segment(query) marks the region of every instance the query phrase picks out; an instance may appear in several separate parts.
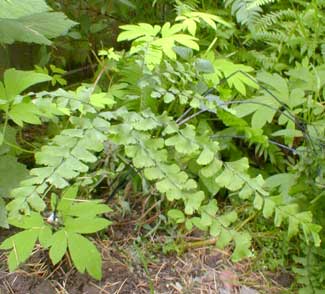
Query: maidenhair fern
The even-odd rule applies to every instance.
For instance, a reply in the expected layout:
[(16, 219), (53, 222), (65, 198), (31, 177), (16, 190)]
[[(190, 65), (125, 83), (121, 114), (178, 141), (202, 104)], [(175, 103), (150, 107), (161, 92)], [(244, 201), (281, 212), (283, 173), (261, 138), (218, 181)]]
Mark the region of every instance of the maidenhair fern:
[[(99, 215), (111, 210), (100, 201), (77, 198), (79, 187), (88, 185), (82, 178), (98, 160), (98, 156), (106, 152), (105, 145), (116, 145), (115, 155), (129, 158), (138, 174), (154, 186), (157, 191), (170, 202), (168, 216), (177, 223), (183, 223), (186, 229), (198, 228), (208, 232), (217, 240), (216, 245), (222, 248), (230, 244), (234, 245), (232, 259), (236, 261), (251, 255), (251, 235), (241, 228), (243, 221), (235, 209), (221, 209), (218, 203), (218, 192), (247, 203), (266, 218), (274, 217), (275, 227), (287, 223), (289, 239), (303, 231), (306, 244), (312, 240), (316, 247), (320, 245), (319, 232), (321, 227), (313, 223), (311, 212), (303, 210), (291, 196), (291, 190), (283, 190), (268, 177), (265, 181), (260, 171), (253, 172), (248, 158), (242, 153), (229, 151), (232, 147), (222, 139), (222, 135), (247, 135), (248, 143), (268, 146), (268, 135), (281, 136), (289, 144), (293, 144), (294, 138), (307, 133), (290, 113), (299, 112), (308, 91), (304, 88), (296, 90), (291, 85), (298, 82), (293, 79), (288, 80), (276, 74), (260, 73), (254, 79), (252, 67), (234, 63), (213, 53), (197, 54), (199, 45), (192, 25), (203, 21), (214, 29), (219, 19), (211, 17), (205, 20), (202, 14), (192, 13), (178, 19), (181, 23), (152, 26), (148, 24), (124, 25), (118, 41), (132, 40), (131, 50), (122, 56), (110, 51), (101, 52), (109, 59), (102, 73), (111, 66), (113, 76), (105, 93), (98, 86), (100, 74), (93, 85), (80, 87), (73, 91), (60, 90), (35, 94), (35, 98), (32, 103), (38, 111), (44, 107), (44, 102), (68, 116), (68, 127), (52, 138), (34, 155), (37, 167), (30, 170), (30, 178), (22, 182), (11, 194), (11, 200), (8, 204), (9, 223), (24, 230), (4, 241), (1, 248), (10, 249), (9, 266), (12, 271), (28, 258), (36, 242), (49, 249), (50, 258), (56, 265), (68, 251), (73, 262), (80, 272), (87, 272), (97, 279), (101, 278), (100, 257), (95, 245), (83, 236), (106, 228), (111, 223)], [(275, 119), (278, 123), (279, 129), (271, 134), (264, 127)], [(266, 1), (251, 1), (251, 9), (257, 11)], [(51, 215), (44, 221), (47, 211)], [(296, 179), (289, 182), (294, 187)], [(190, 29), (189, 20), (193, 21)], [(46, 200), (51, 194), (51, 201)]]

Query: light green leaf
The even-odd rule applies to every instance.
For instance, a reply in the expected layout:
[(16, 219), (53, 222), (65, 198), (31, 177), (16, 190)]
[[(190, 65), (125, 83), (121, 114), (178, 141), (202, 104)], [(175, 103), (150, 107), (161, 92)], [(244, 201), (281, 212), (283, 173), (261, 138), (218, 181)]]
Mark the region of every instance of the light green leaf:
[(65, 214), (69, 211), (74, 201), (77, 196), (79, 188), (77, 185), (73, 185), (64, 190), (64, 191), (62, 194), (61, 199), (58, 205), (58, 211), (59, 211)]
[(14, 235), (7, 239), (1, 244), (0, 249), (12, 249), (9, 255), (8, 260), (8, 264), (10, 272), (16, 270), (19, 265), (27, 260), (31, 254), (38, 236), (38, 230), (29, 229), (31, 230), (26, 230), (18, 233)]
[(132, 158), (133, 158), (133, 163), (136, 168), (138, 168), (151, 167), (155, 165), (155, 161), (149, 157), (145, 150), (146, 149), (141, 148), (141, 146), (137, 145), (130, 145), (125, 147), (125, 151), (126, 155)]
[(214, 73), (214, 68), (212, 63), (209, 60), (198, 58), (195, 64), (196, 70), (203, 73)]
[(258, 80), (264, 83), (269, 87), (274, 88), (272, 89), (271, 89), (274, 95), (279, 98), (282, 102), (288, 104), (289, 100), (289, 91), (287, 81), (278, 74), (272, 74), (265, 72), (262, 72), (258, 73), (257, 78)]
[(214, 158), (214, 160), (208, 165), (200, 169), (200, 174), (201, 172), (203, 176), (207, 178), (211, 177), (217, 173), (222, 168), (223, 162), (221, 160)]
[(68, 236), (68, 242), (69, 250), (73, 263), (80, 273), (84, 273), (86, 269), (88, 273), (93, 277), (98, 280), (100, 280), (102, 276), (102, 272), (101, 268), (102, 264), (100, 254), (95, 246), (89, 240), (82, 236), (71, 232)]
[(10, 191), (14, 188), (18, 186), (19, 182), (20, 182), (26, 178), (28, 174), (28, 172), (26, 168), (23, 164), (17, 162), (17, 159), (12, 156), (6, 155), (4, 156), (0, 156), (0, 197), (9, 197)]
[(243, 259), (244, 258), (252, 256), (252, 254), (250, 250), (251, 242), (251, 237), (249, 233), (244, 232), (238, 233), (236, 232), (235, 234), (234, 232), (235, 249), (231, 257), (231, 258), (233, 262), (237, 262)]
[(184, 223), (186, 218), (185, 217), (184, 213), (181, 210), (177, 209), (173, 209), (169, 210), (167, 214), (170, 219), (174, 221), (174, 222), (178, 224), (180, 223)]
[(102, 109), (106, 107), (110, 108), (116, 103), (111, 94), (109, 93), (95, 93), (97, 94), (92, 94), (90, 98), (90, 103), (94, 106), (100, 109)]
[(218, 221), (225, 227), (228, 227), (238, 219), (238, 215), (237, 215), (236, 211), (233, 211), (226, 213), (218, 217)]
[(227, 230), (223, 228), (221, 230), (220, 236), (219, 234), (218, 239), (216, 245), (216, 246), (221, 249), (225, 248), (225, 246), (226, 246), (232, 241), (233, 237), (233, 231)]
[(264, 202), (263, 212), (263, 216), (266, 218), (268, 218), (272, 216), (274, 212), (275, 206), (276, 206), (275, 202), (270, 199), (266, 198)]
[(175, 96), (171, 93), (169, 93), (169, 92), (165, 94), (163, 98), (165, 103), (168, 103), (166, 104), (170, 103), (175, 100)]
[(8, 114), (10, 118), (11, 119), (18, 125), (22, 127), (24, 122), (26, 123), (35, 124), (41, 124), (41, 120), (40, 120), (39, 116), (41, 116), (41, 113), (37, 107), (32, 103), (20, 103), (12, 106), (11, 109)]
[(294, 236), (298, 234), (299, 230), (299, 220), (295, 217), (290, 217), (289, 215), (288, 220), (288, 224), (289, 222), (288, 229), (288, 239), (290, 239)]
[(44, 226), (45, 225), (42, 217), (39, 213), (33, 212), (31, 212), (30, 215), (24, 215), (19, 217), (21, 218), (12, 218), (14, 217), (9, 218), (9, 223), (14, 226), (23, 229), (42, 229)]
[(145, 177), (149, 180), (156, 180), (164, 178), (165, 176), (162, 170), (158, 167), (149, 167), (144, 169), (144, 173)]
[(8, 229), (9, 227), (8, 221), (7, 218), (7, 212), (5, 207), (5, 203), (3, 199), (1, 197), (0, 199), (0, 227), (2, 227)]
[(77, 24), (69, 19), (62, 13), (58, 12), (52, 12), (52, 9), (48, 6), (44, 0), (11, 0), (9, 1), (0, 1), (0, 43), (11, 44), (16, 41), (49, 45), (52, 43), (49, 39), (57, 37), (66, 33), (73, 26)]
[(51, 242), (51, 247), (49, 251), (49, 255), (51, 260), (54, 265), (58, 263), (63, 257), (65, 254), (67, 250), (67, 233), (63, 230), (59, 230), (59, 231), (53, 234)]
[(202, 181), (202, 183), (212, 195), (216, 195), (220, 189), (220, 187), (215, 181), (214, 177), (211, 177), (207, 178), (202, 175), (200, 175), (200, 184)]
[(32, 208), (37, 211), (41, 212), (42, 211), (46, 208), (46, 205), (44, 201), (37, 193), (33, 193), (32, 195), (27, 198), (27, 201), (31, 208)]
[(197, 160), (197, 163), (200, 165), (206, 165), (210, 163), (213, 159), (215, 155), (215, 153), (208, 148), (206, 146), (201, 153)]
[(94, 201), (85, 201), (87, 202), (75, 203), (73, 204), (68, 212), (68, 215), (73, 216), (79, 217), (90, 218), (94, 217), (97, 215), (110, 212), (113, 210), (108, 206), (104, 204), (97, 203)]
[(184, 46), (197, 51), (200, 49), (199, 46), (196, 41), (198, 40), (197, 38), (184, 34), (178, 34), (173, 36), (174, 40)]
[(89, 163), (95, 162), (97, 161), (97, 157), (90, 152), (83, 146), (82, 141), (80, 145), (79, 143), (71, 152), (72, 156), (73, 155), (80, 160), (84, 161), (85, 162), (91, 162)]
[(197, 191), (199, 192), (190, 193), (186, 193), (184, 196), (185, 208), (185, 212), (187, 215), (191, 215), (200, 208), (200, 207), (202, 203), (205, 198), (205, 195), (203, 191)]
[(214, 29), (216, 29), (216, 26), (214, 22), (219, 23), (229, 28), (231, 28), (232, 27), (230, 23), (226, 21), (222, 18), (219, 16), (212, 14), (203, 12), (193, 11), (194, 12), (189, 12), (185, 14), (186, 16), (191, 17), (198, 17), (209, 25)]
[(268, 123), (271, 123), (273, 119), (275, 114), (276, 114), (276, 110), (269, 107), (264, 106), (260, 106), (254, 114), (253, 113), (251, 124), (254, 129), (262, 129), (268, 121)]
[(212, 224), (210, 226), (210, 231), (209, 231), (211, 236), (215, 237), (220, 236), (222, 227), (218, 221), (214, 220), (212, 220)]
[(40, 243), (43, 248), (48, 248), (52, 243), (52, 230), (50, 226), (46, 225), (39, 231), (39, 235), (38, 238)]
[(34, 85), (44, 82), (49, 81), (52, 79), (48, 74), (38, 73), (34, 71), (23, 71), (12, 68), (5, 71), (4, 76), (4, 84), (6, 91), (6, 99), (11, 100), (16, 96), (20, 94), (25, 90)]
[(161, 28), (161, 27), (156, 25), (154, 27), (148, 24), (142, 23), (143, 24), (133, 25), (124, 25), (120, 26), (120, 29), (124, 30), (123, 32), (118, 35), (117, 41), (119, 42), (127, 40), (133, 40), (138, 38), (142, 36), (155, 36), (160, 32)]
[(253, 204), (255, 209), (260, 210), (262, 209), (264, 201), (263, 197), (261, 197), (261, 195), (259, 193), (255, 193), (255, 196)]
[[(247, 77), (248, 73), (253, 71), (252, 67), (241, 64), (235, 64), (228, 60), (224, 59), (215, 59), (210, 57), (209, 59), (214, 65), (215, 71), (215, 75), (218, 75), (219, 72), (223, 72), (225, 77), (227, 77), (227, 81), (228, 85), (232, 88), (234, 87), (238, 92), (245, 96), (246, 96), (246, 85), (254, 88), (258, 88), (257, 84), (251, 76), (251, 78)], [(246, 75), (242, 73), (241, 72), (247, 73)]]
[(168, 146), (174, 146), (177, 152), (184, 154), (190, 154), (198, 150), (200, 146), (196, 143), (195, 136), (195, 132), (193, 128), (189, 126), (186, 127), (186, 128), (180, 131), (180, 134), (177, 134), (165, 140), (165, 145)]
[(290, 138), (298, 137), (302, 137), (303, 135), (303, 134), (300, 130), (290, 129), (282, 129), (284, 130), (280, 130), (272, 133), (272, 136), (282, 136)]
[(247, 180), (247, 176), (243, 173), (249, 168), (248, 159), (246, 158), (240, 158), (242, 159), (236, 161), (224, 163), (225, 168), (223, 172), (215, 179), (215, 181), (219, 186), (224, 187), (225, 187), (231, 191), (236, 191), (240, 189), (245, 184), (245, 180)]
[(66, 220), (64, 224), (65, 226), (66, 231), (71, 232), (85, 234), (95, 233), (96, 232), (104, 229), (108, 227), (111, 223), (111, 222), (103, 218), (93, 217), (92, 218), (86, 217), (81, 217), (77, 218), (70, 218)]

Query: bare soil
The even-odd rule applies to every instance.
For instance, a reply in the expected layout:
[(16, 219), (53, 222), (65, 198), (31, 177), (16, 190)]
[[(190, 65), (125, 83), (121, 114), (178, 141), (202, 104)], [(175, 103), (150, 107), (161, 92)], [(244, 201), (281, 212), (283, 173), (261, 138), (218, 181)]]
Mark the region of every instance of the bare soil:
[[(60, 294), (144, 294), (148, 293), (165, 294), (204, 294), (213, 293), (227, 294), (288, 293), (285, 288), (291, 285), (292, 279), (290, 275), (280, 272), (276, 274), (258, 272), (251, 272), (251, 262), (247, 261), (234, 265), (229, 260), (229, 253), (208, 247), (193, 249), (179, 256), (173, 254), (168, 256), (151, 254), (147, 257), (147, 268), (141, 261), (134, 247), (129, 243), (125, 243), (118, 246), (114, 245), (109, 241), (101, 241), (97, 243), (103, 255), (103, 277), (101, 281), (97, 281), (84, 274), (79, 273), (71, 267), (68, 256), (56, 267), (51, 266), (47, 253), (41, 250), (36, 250), (28, 263), (22, 266), (20, 270), (9, 274), (4, 264), (6, 253), (2, 254), (1, 260), (2, 268), (0, 272), (0, 294)], [(154, 292), (149, 291), (154, 288)]]
[[(248, 260), (235, 264), (230, 261), (230, 250), (219, 250), (212, 246), (203, 246), (189, 249), (183, 254), (176, 254), (162, 255), (161, 246), (166, 240), (164, 234), (155, 233), (147, 238), (145, 242), (139, 238), (145, 234), (140, 230), (145, 225), (154, 225), (155, 221), (159, 215), (159, 211), (145, 217), (145, 205), (136, 209), (132, 208), (133, 213), (124, 219), (115, 219), (113, 224), (104, 236), (93, 236), (94, 241), (102, 254), (103, 260), (103, 276), (101, 281), (94, 280), (87, 275), (78, 273), (72, 266), (68, 255), (55, 267), (51, 264), (47, 252), (40, 248), (36, 248), (31, 258), (14, 273), (9, 273), (6, 266), (7, 252), (0, 252), (0, 294), (150, 294), (252, 294), (265, 293), (269, 294), (294, 293), (289, 288), (293, 280), (290, 274), (283, 271), (272, 273), (253, 270), (253, 260)], [(204, 240), (204, 236), (197, 232), (188, 237), (192, 240)], [(0, 230), (0, 242), (8, 236), (10, 232), (6, 230)], [(133, 246), (137, 242), (137, 247)]]

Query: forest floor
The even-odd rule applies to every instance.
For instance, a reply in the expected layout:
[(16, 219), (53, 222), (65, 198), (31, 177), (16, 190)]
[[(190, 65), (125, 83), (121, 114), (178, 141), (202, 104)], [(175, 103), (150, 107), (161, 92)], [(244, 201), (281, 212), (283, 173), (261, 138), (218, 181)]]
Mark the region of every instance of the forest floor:
[[(47, 253), (40, 248), (36, 248), (31, 258), (14, 273), (8, 273), (6, 265), (7, 252), (0, 252), (0, 294), (150, 294), (264, 294), (293, 293), (288, 289), (293, 280), (291, 275), (281, 270), (276, 273), (254, 270), (252, 260), (246, 260), (240, 263), (234, 264), (230, 261), (230, 250), (220, 250), (212, 246), (200, 246), (186, 250), (183, 254), (161, 254), (156, 248), (161, 248), (161, 244), (165, 243), (166, 239), (164, 235), (157, 233), (147, 238), (145, 242), (138, 241), (142, 233), (139, 223), (148, 224), (154, 220), (155, 216), (145, 219), (137, 214), (137, 210), (132, 209), (133, 213), (122, 219), (115, 219), (112, 226), (108, 230), (107, 235), (93, 236), (97, 246), (103, 256), (103, 277), (101, 281), (97, 281), (84, 274), (79, 273), (72, 267), (68, 255), (58, 265), (52, 266)], [(4, 239), (8, 232), (3, 230), (0, 233), (0, 241)], [(202, 240), (200, 236), (192, 236), (190, 240)]]

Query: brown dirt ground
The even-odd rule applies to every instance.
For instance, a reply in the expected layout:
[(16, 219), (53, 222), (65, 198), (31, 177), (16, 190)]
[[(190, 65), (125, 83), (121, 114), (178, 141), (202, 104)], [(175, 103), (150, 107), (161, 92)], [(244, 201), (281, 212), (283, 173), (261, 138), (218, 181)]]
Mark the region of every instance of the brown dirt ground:
[[(8, 273), (6, 266), (6, 260), (7, 252), (0, 252), (0, 294), (150, 294), (252, 294), (265, 293), (269, 294), (292, 293), (288, 288), (292, 282), (292, 276), (284, 272), (273, 273), (252, 271), (252, 260), (247, 260), (234, 265), (230, 260), (230, 251), (221, 251), (212, 246), (204, 246), (192, 248), (179, 256), (175, 254), (163, 255), (152, 249), (165, 242), (165, 237), (156, 233), (150, 236), (148, 241), (139, 245), (142, 255), (146, 256), (146, 267), (133, 244), (142, 234), (141, 229), (142, 225), (154, 223), (159, 213), (145, 216), (144, 207), (140, 204), (137, 210), (132, 207), (131, 211), (138, 212), (137, 215), (130, 215), (125, 219), (116, 219), (104, 237), (94, 236), (95, 242), (103, 257), (103, 277), (101, 281), (97, 281), (84, 274), (80, 274), (71, 266), (71, 262), (68, 256), (56, 266), (52, 265), (46, 252), (37, 247), (27, 263), (23, 265), (15, 273)], [(205, 239), (200, 233), (190, 235), (186, 241), (195, 241)], [(0, 230), (0, 241), (6, 238), (9, 232), (5, 230)]]
[[(161, 255), (151, 255), (148, 260), (147, 273), (131, 243), (124, 243), (119, 246), (113, 245), (111, 241), (101, 241), (96, 243), (101, 250), (103, 258), (103, 279), (98, 282), (83, 274), (79, 273), (70, 266), (70, 261), (67, 256), (57, 267), (51, 266), (46, 252), (36, 249), (30, 260), (17, 271), (9, 274), (4, 266), (6, 253), (3, 253), (0, 260), (2, 267), (0, 271), (0, 294), (105, 294), (145, 294), (149, 293), (164, 294), (213, 294), (248, 294), (267, 293), (272, 294), (285, 293), (284, 286), (288, 286), (291, 280), (290, 276), (285, 274), (274, 274), (251, 271), (251, 263), (247, 261), (234, 265), (229, 260), (229, 253), (209, 247), (192, 249), (180, 256), (174, 255), (165, 256)], [(154, 292), (150, 292), (150, 285), (152, 285)]]

